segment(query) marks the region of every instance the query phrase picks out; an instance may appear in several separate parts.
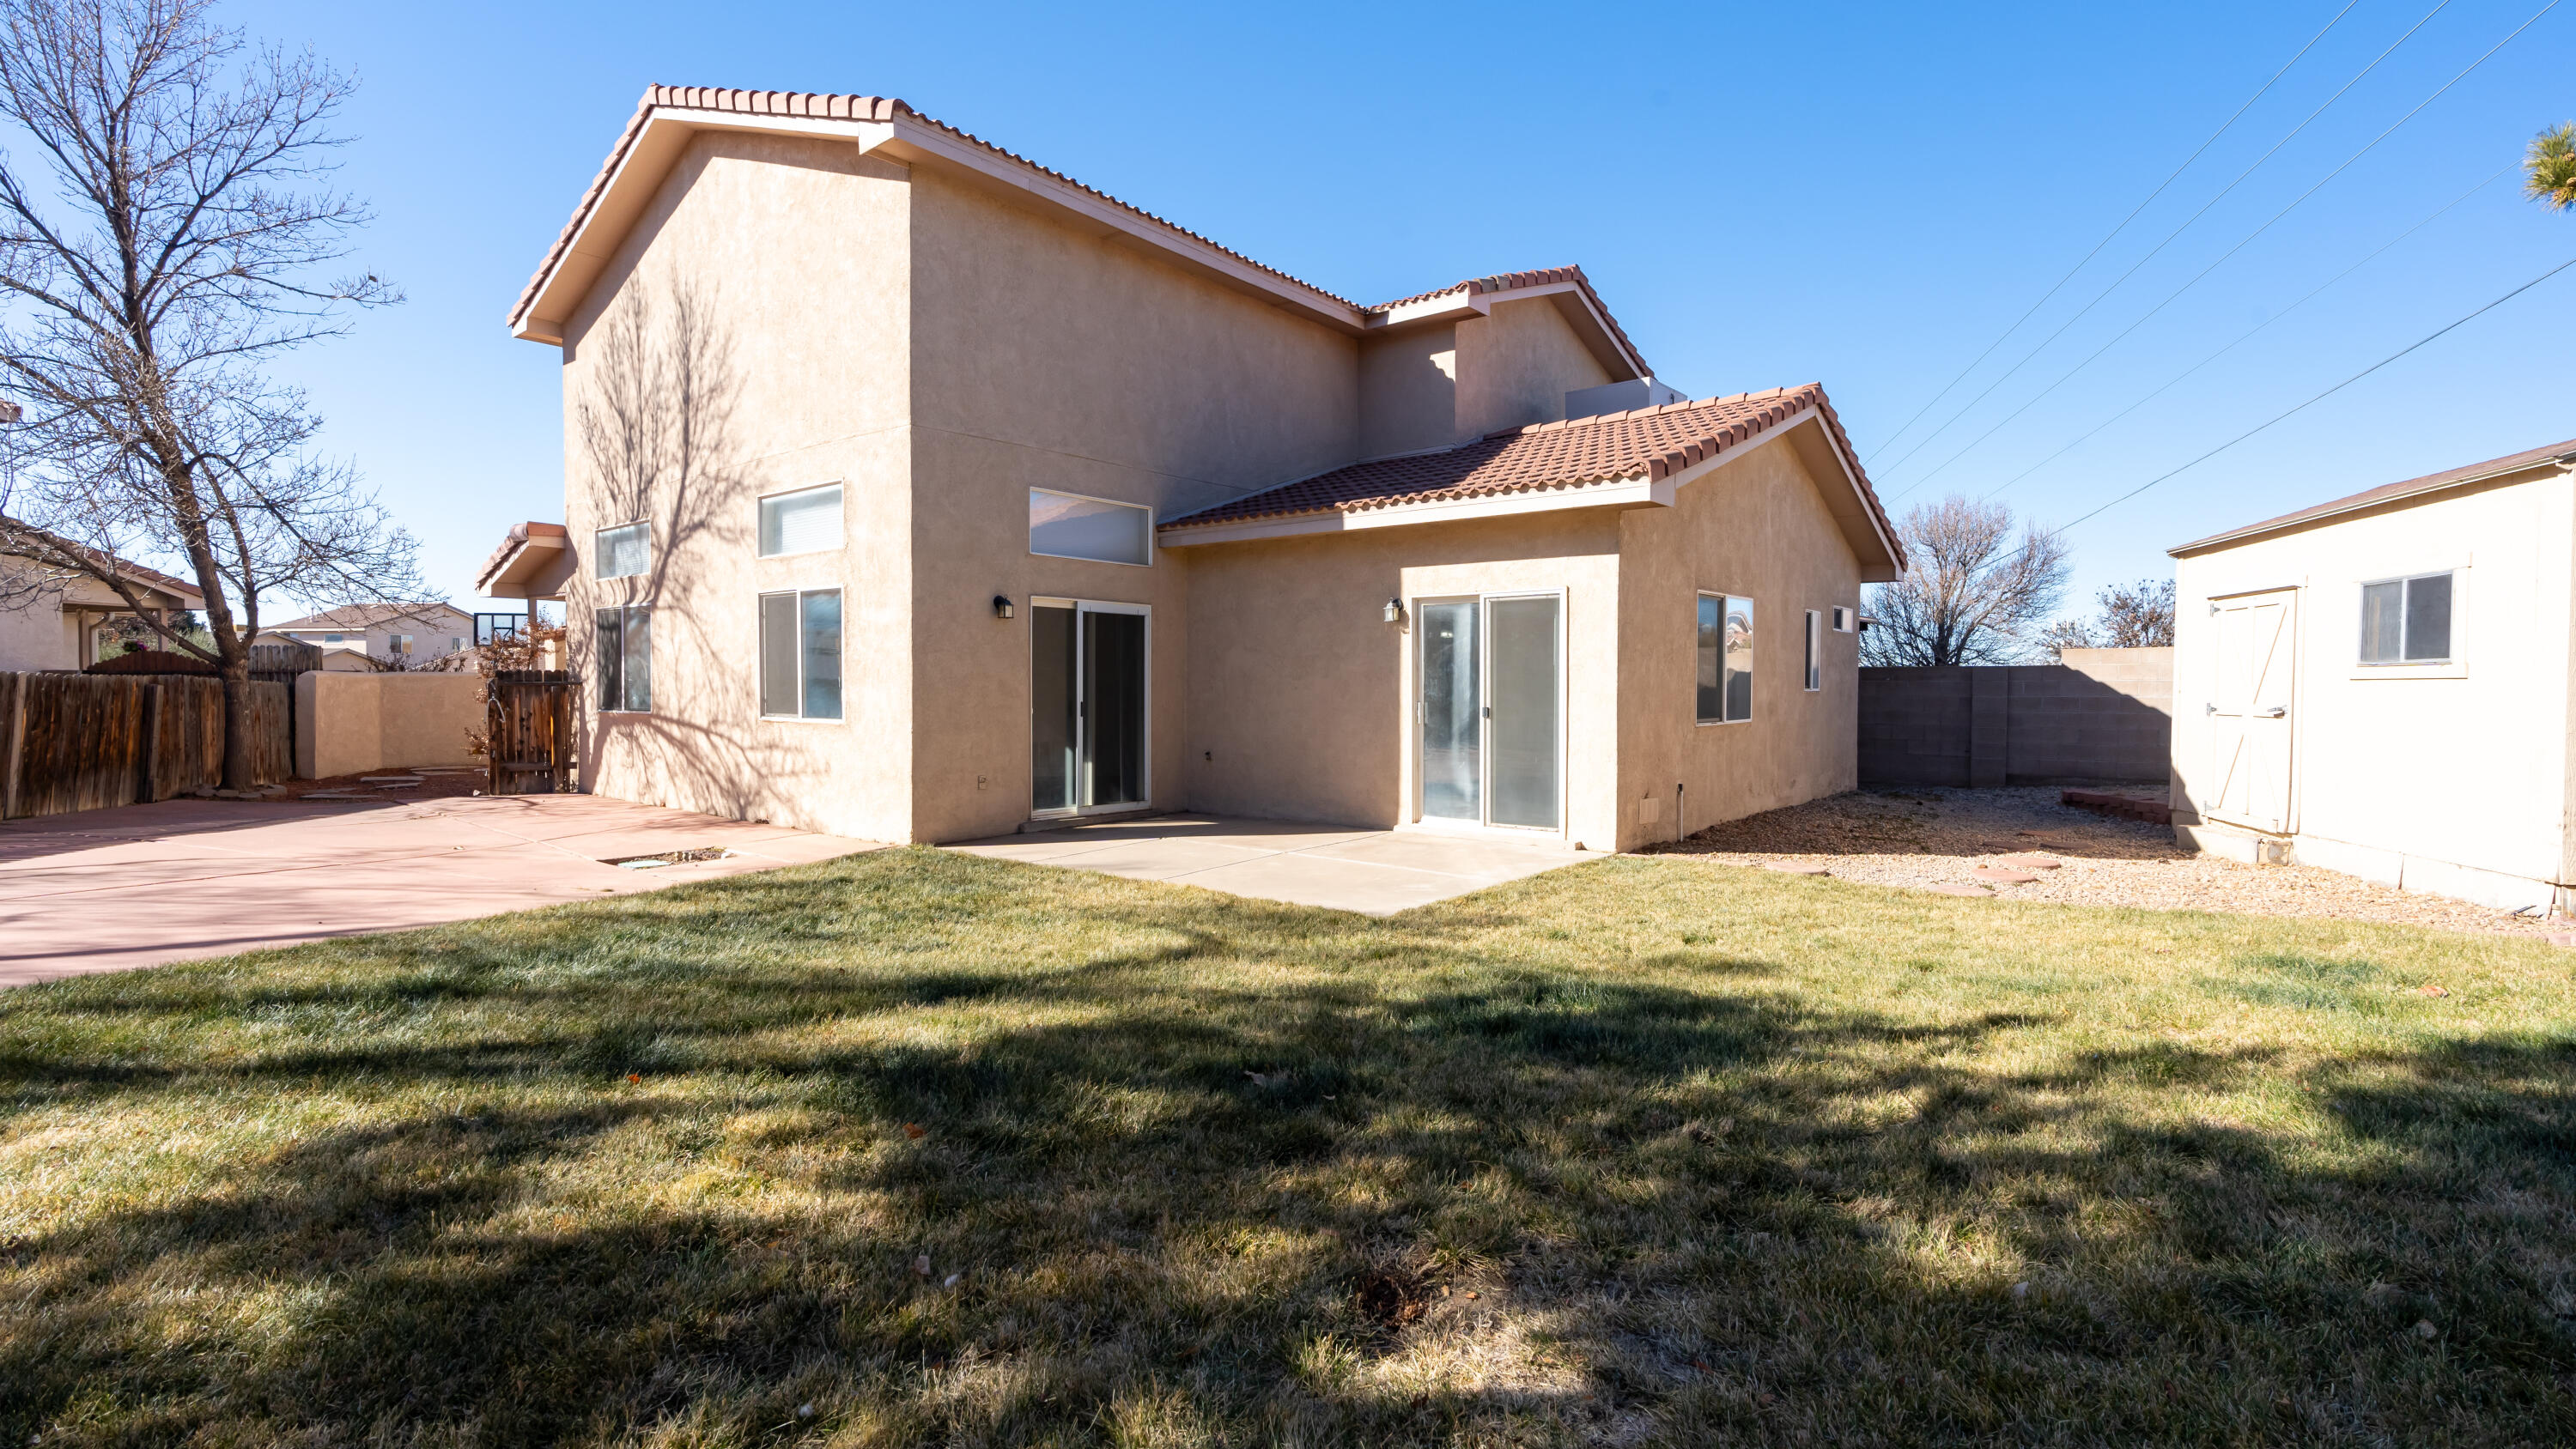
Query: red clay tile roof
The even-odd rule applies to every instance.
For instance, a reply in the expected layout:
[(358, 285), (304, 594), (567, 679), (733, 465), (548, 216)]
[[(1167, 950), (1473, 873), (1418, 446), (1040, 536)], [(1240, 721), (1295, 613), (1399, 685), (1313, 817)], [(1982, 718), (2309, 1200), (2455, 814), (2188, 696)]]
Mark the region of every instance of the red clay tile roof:
[(532, 537), (568, 538), (568, 531), (564, 525), (537, 521), (526, 521), (513, 525), (506, 533), (503, 541), (487, 558), (473, 579), (478, 588), (493, 579), (509, 559), (523, 548)]
[(1067, 184), (1182, 237), (1210, 246), (1230, 257), (1330, 301), (1368, 315), (1463, 290), (1471, 295), (1567, 280), (1577, 283), (1624, 349), (1644, 367), (1633, 344), (1577, 266), (1474, 278), (1435, 291), (1373, 306), (1363, 306), (1268, 265), (1061, 173), (924, 114), (897, 98), (858, 95), (738, 90), (648, 85), (639, 105), (553, 245), (509, 312), (508, 324), (516, 328), (592, 211), (656, 107), (717, 111), (721, 113), (812, 117), (884, 122), (902, 116), (935, 128), (1049, 178)]
[(1507, 273), (1468, 279), (1443, 288), (1363, 308), (1370, 314), (1382, 314), (1404, 306), (1462, 292), (1472, 296), (1571, 281), (1577, 285), (1631, 359), (1636, 360), (1642, 373), (1652, 375), (1634, 344), (1601, 299), (1578, 265)]
[(1659, 480), (1744, 444), (1812, 405), (1850, 468), (1869, 512), (1892, 546), (1895, 535), (1819, 383), (1509, 429), (1449, 450), (1358, 462), (1163, 523), (1164, 531), (1325, 512), (1355, 512), (1401, 504), (1570, 488), (1624, 479)]
[(2554, 461), (2576, 457), (2576, 438), (2518, 453), (2375, 488), (2174, 547), (2167, 552), (2173, 557), (2220, 544), (2276, 532), (2302, 523), (2367, 509), (2376, 505), (2433, 493), (2458, 484), (2519, 472)]

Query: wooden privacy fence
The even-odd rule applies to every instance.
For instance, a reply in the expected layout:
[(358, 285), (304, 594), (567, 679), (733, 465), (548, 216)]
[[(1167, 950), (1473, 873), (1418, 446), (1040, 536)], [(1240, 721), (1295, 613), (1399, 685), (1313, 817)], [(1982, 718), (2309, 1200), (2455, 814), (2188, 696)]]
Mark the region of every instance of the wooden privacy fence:
[[(221, 784), (224, 742), (221, 682), (203, 677), (56, 673), (0, 673), (0, 818), (40, 816), (159, 800)], [(252, 759), (255, 781), (267, 784), (291, 777), (289, 690), (279, 683), (252, 683)]]
[(572, 672), (559, 670), (498, 670), (485, 682), (488, 704), (486, 737), (490, 792), (495, 795), (554, 793), (572, 788), (574, 692), (578, 684)]

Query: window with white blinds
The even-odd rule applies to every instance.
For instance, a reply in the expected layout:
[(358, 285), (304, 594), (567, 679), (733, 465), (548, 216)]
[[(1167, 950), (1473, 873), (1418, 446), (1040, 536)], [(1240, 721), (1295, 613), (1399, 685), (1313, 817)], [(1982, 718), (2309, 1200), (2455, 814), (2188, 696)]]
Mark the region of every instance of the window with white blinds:
[(764, 497), (759, 501), (759, 553), (765, 557), (838, 549), (843, 543), (842, 486), (834, 484)]
[(640, 522), (619, 527), (598, 530), (595, 536), (594, 564), (595, 578), (606, 579), (643, 575), (650, 569), (651, 535), (649, 522)]

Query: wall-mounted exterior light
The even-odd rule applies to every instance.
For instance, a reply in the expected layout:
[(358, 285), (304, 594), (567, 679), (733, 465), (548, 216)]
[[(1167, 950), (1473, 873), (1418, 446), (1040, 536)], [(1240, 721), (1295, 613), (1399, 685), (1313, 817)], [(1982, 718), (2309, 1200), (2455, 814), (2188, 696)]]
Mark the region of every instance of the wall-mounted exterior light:
[(991, 601), (994, 617), (1003, 620), (1013, 619), (1015, 613), (1013, 602), (1008, 596), (996, 594)]
[(1401, 598), (1390, 598), (1384, 606), (1383, 620), (1390, 625), (1401, 624), (1405, 616)]

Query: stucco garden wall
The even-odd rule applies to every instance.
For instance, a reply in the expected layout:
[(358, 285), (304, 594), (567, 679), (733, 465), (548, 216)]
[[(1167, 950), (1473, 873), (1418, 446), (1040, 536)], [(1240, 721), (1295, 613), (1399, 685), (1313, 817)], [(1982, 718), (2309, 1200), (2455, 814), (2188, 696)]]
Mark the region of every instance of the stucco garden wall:
[[(2576, 533), (2569, 478), (2552, 470), (2406, 507), (2392, 507), (2178, 559), (2173, 756), (2177, 828), (2189, 839), (2224, 849), (2227, 831), (2214, 818), (2215, 740), (2204, 707), (2215, 695), (2217, 662), (2210, 600), (2268, 590), (2293, 591), (2296, 655), (2292, 698), (2290, 829), (2295, 860), (2390, 883), (2502, 906), (2543, 903), (2576, 872), (2568, 856), (2571, 549)], [(2454, 569), (2454, 665), (2373, 669), (2357, 663), (2361, 583)]]
[(1917, 667), (1871, 666), (1859, 670), (1859, 778), (1863, 783), (1962, 787), (2095, 781), (2165, 781), (2171, 756), (2173, 651), (2169, 648), (2067, 650), (2058, 665)]
[(482, 762), (469, 749), (470, 736), (484, 729), (487, 715), (478, 675), (459, 673), (355, 673), (307, 671), (294, 684), (296, 777), (326, 778), (429, 765), (470, 765)]

